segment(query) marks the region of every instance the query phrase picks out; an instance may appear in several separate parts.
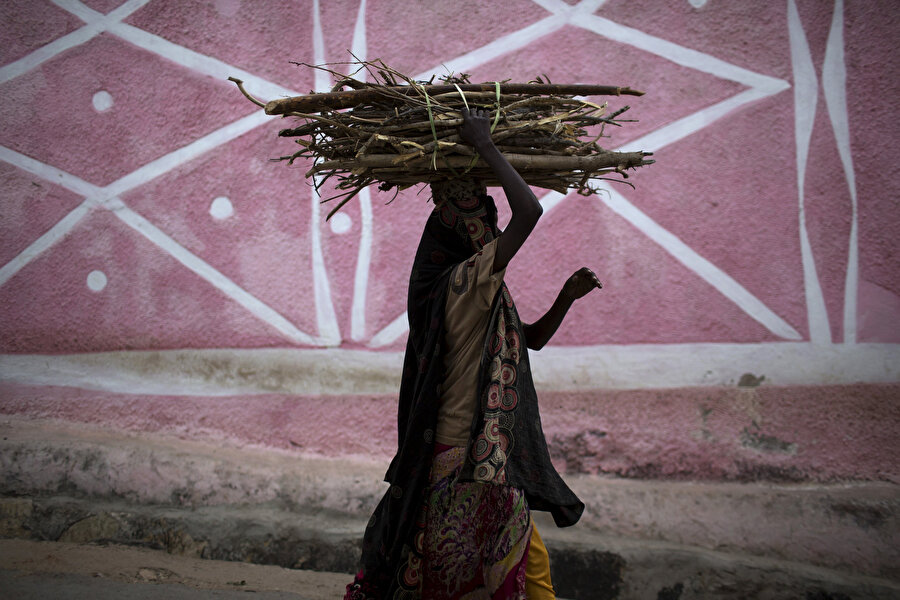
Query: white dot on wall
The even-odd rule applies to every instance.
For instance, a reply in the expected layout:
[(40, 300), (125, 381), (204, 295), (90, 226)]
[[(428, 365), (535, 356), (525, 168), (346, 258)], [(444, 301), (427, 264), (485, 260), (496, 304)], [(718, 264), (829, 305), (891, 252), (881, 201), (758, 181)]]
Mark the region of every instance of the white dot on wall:
[(95, 292), (101, 292), (106, 286), (108, 281), (106, 276), (102, 271), (94, 270), (87, 275), (87, 285), (89, 289)]
[(706, 5), (708, 0), (689, 0), (689, 3), (695, 8), (700, 8)]
[(107, 91), (103, 90), (97, 92), (93, 95), (92, 102), (95, 109), (99, 112), (103, 112), (109, 110), (113, 104), (113, 98)]
[(228, 197), (221, 196), (214, 199), (211, 204), (209, 212), (212, 217), (217, 220), (223, 220), (231, 217), (234, 213), (233, 205)]
[(332, 231), (337, 234), (342, 234), (348, 232), (352, 226), (352, 220), (346, 213), (337, 212), (329, 221)]

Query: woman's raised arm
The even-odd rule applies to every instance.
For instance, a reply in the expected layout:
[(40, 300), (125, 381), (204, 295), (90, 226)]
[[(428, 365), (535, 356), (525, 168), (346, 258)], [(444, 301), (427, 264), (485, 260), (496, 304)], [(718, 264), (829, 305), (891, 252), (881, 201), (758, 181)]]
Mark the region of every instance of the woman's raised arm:
[(535, 226), (543, 211), (542, 207), (527, 184), (496, 147), (491, 139), (490, 122), (487, 112), (480, 109), (471, 110), (463, 109), (463, 123), (459, 130), (460, 136), (464, 141), (472, 145), (481, 157), (493, 170), (505, 192), (512, 214), (509, 224), (499, 237), (493, 265), (494, 272), (504, 269), (523, 244)]

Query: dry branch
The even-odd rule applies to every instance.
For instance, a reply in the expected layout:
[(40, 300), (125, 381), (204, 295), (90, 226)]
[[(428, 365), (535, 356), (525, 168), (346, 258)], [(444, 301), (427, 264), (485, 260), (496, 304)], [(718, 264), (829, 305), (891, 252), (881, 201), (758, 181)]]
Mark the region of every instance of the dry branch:
[[(609, 168), (620, 171), (631, 168), (644, 165), (646, 153), (640, 152), (621, 153), (617, 152), (604, 152), (590, 156), (570, 156), (536, 155), (513, 153), (504, 153), (505, 157), (515, 169), (525, 177), (531, 171), (591, 172)], [(405, 171), (421, 170), (426, 172), (432, 169), (430, 156), (422, 153), (410, 153), (406, 155), (386, 154), (360, 156), (352, 159), (326, 161), (316, 164), (306, 173), (307, 177), (323, 172), (364, 168), (395, 168), (401, 163)], [(457, 169), (489, 169), (488, 165), (480, 158), (473, 164), (470, 156), (446, 156), (444, 166)], [(399, 164), (397, 158), (410, 157)], [(423, 173), (422, 178), (428, 178), (427, 173)]]
[[(386, 88), (391, 92), (405, 96), (423, 96), (427, 93), (432, 98), (446, 94), (458, 94), (457, 87), (453, 85), (409, 85), (405, 86), (373, 86), (345, 91), (313, 94), (272, 100), (265, 105), (265, 112), (273, 116), (293, 112), (306, 113), (349, 108), (376, 101), (384, 101)], [(570, 95), (597, 95), (614, 96), (625, 95), (642, 96), (643, 92), (624, 87), (584, 84), (517, 84), (501, 83), (500, 94), (569, 96)], [(488, 93), (492, 101), (497, 86), (493, 83), (481, 84), (458, 84), (462, 92)]]

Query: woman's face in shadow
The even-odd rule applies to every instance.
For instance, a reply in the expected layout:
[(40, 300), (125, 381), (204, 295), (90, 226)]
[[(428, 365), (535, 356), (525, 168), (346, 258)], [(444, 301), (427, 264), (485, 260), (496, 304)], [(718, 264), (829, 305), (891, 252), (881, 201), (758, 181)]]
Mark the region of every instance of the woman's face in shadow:
[(493, 232), (495, 237), (499, 236), (502, 232), (499, 227), (498, 220), (498, 212), (495, 204), (492, 198), (488, 197), (486, 201), (487, 211), (487, 220)]

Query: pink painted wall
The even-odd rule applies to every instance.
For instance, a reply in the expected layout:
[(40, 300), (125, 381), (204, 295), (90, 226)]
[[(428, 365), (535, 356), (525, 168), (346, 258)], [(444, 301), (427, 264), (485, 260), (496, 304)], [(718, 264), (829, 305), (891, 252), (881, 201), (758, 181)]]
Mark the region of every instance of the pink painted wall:
[[(546, 216), (507, 273), (524, 319), (537, 318), (570, 272), (586, 264), (597, 271), (606, 288), (577, 304), (552, 343), (556, 348), (605, 346), (662, 349), (692, 368), (691, 347), (722, 343), (759, 345), (762, 355), (788, 341), (809, 345), (804, 386), (765, 380), (758, 390), (765, 410), (705, 434), (698, 420), (706, 405), (730, 406), (743, 390), (676, 384), (677, 392), (642, 388), (639, 373), (624, 390), (567, 391), (565, 372), (549, 384), (544, 410), (547, 432), (568, 468), (641, 476), (641, 456), (661, 452), (644, 476), (740, 477), (742, 460), (762, 479), (778, 471), (815, 479), (897, 479), (897, 346), (900, 342), (900, 175), (892, 158), (900, 148), (900, 127), (892, 109), (900, 89), (900, 13), (891, 2), (795, 0), (755, 3), (712, 1), (503, 2), (436, 2), (412, 4), (397, 0), (275, 2), (149, 0), (64, 2), (9, 0), (0, 5), (0, 292), (0, 353), (7, 357), (130, 351), (336, 347), (378, 353), (402, 351), (407, 272), (428, 209), (427, 192), (406, 191), (391, 205), (377, 189), (327, 224), (303, 175), (307, 165), (286, 166), (268, 159), (293, 152), (290, 142), (275, 137), (285, 121), (265, 117), (224, 78), (241, 76), (251, 93), (266, 99), (329, 85), (289, 62), (344, 61), (350, 48), (412, 74), (442, 73), (443, 65), (485, 81), (549, 76), (552, 81), (628, 85), (648, 92), (630, 100), (633, 122), (614, 132), (608, 146), (653, 150), (658, 164), (633, 174), (634, 190), (620, 186), (597, 198), (545, 196)], [(146, 431), (169, 430), (189, 436), (220, 435), (250, 443), (336, 454), (366, 451), (330, 427), (359, 398), (303, 395), (231, 397), (134, 392), (102, 394), (17, 373), (0, 362), (0, 411)], [(851, 360), (858, 345), (873, 345), (886, 365), (883, 376), (849, 375), (837, 382), (815, 363), (818, 349), (840, 346)], [(387, 457), (393, 440), (390, 395), (371, 393), (371, 436), (376, 454)], [(844, 439), (850, 430), (869, 433), (852, 451), (820, 441)], [(745, 371), (764, 374), (766, 362), (746, 365)], [(657, 441), (648, 446), (639, 440), (639, 429)], [(575, 450), (587, 455), (572, 467)]]
[[(699, 397), (695, 389), (594, 392), (544, 392), (543, 426), (558, 470), (566, 474), (603, 474), (635, 478), (688, 479), (736, 481), (774, 480), (779, 482), (868, 480), (900, 483), (896, 465), (896, 429), (884, 426), (886, 417), (895, 424), (900, 417), (896, 402), (900, 386), (857, 385), (851, 386), (734, 389)], [(316, 455), (366, 457), (388, 462), (395, 451), (395, 396), (348, 395), (323, 402), (321, 396), (270, 394), (249, 401), (243, 396), (218, 397), (135, 395), (7, 384), (2, 413), (94, 425), (114, 424), (125, 431), (175, 434), (188, 439), (228, 440), (249, 446), (275, 448)], [(356, 424), (349, 434), (345, 415), (350, 414)]]

